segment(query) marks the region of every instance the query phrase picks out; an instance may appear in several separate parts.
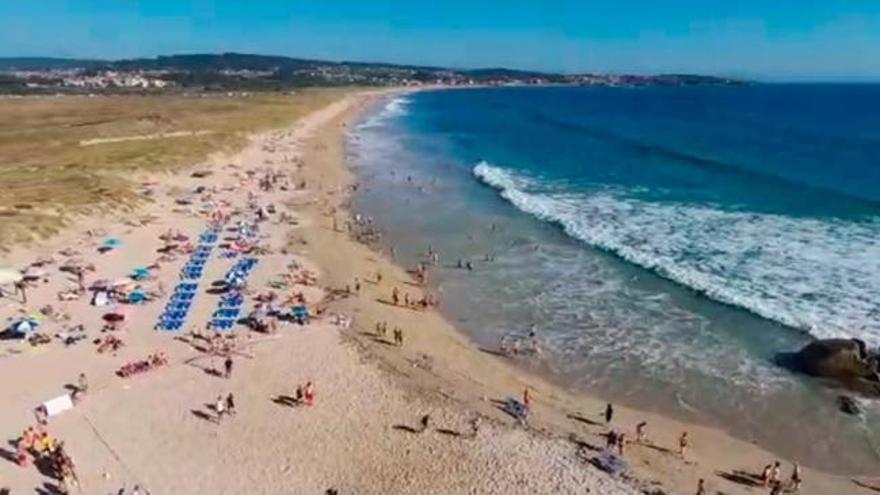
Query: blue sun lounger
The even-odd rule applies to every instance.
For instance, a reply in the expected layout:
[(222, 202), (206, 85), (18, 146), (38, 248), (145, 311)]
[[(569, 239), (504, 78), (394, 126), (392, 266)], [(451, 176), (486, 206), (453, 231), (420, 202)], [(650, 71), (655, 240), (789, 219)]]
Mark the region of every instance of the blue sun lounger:
[(236, 321), (235, 319), (230, 319), (216, 318), (211, 321), (210, 325), (212, 329), (223, 330), (230, 330), (234, 325)]

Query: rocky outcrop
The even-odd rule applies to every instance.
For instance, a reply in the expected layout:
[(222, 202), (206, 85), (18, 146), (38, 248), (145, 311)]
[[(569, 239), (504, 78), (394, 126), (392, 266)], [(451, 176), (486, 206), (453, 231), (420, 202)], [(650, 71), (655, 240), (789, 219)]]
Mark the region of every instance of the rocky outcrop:
[(825, 339), (812, 342), (794, 354), (794, 364), (799, 371), (819, 377), (832, 379), (850, 388), (867, 394), (880, 396), (880, 375), (878, 375), (878, 355), (868, 350), (864, 342), (857, 339)]

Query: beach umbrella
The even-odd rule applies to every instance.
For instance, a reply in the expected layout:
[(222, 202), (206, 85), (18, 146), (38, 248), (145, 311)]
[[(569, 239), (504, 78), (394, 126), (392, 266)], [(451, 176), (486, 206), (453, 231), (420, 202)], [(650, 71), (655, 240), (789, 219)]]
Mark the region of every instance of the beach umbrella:
[(121, 246), (122, 242), (118, 239), (114, 238), (109, 238), (111, 239), (107, 239), (103, 244), (103, 247), (107, 249), (114, 249)]
[(16, 333), (25, 334), (29, 333), (35, 330), (39, 327), (39, 323), (37, 320), (30, 318), (23, 318), (12, 323), (9, 329)]
[(20, 271), (10, 268), (0, 268), (0, 285), (16, 283), (23, 279), (23, 275)]
[(144, 302), (148, 299), (145, 293), (141, 291), (135, 291), (130, 294), (128, 299), (130, 303), (135, 303), (135, 304)]

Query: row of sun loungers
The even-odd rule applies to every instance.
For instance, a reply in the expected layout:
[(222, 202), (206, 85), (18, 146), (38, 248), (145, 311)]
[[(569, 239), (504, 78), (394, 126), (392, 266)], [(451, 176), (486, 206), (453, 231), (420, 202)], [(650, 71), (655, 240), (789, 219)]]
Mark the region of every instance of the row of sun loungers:
[(222, 227), (212, 225), (205, 232), (200, 235), (198, 247), (192, 252), (190, 258), (182, 268), (180, 274), (180, 281), (177, 285), (162, 314), (157, 325), (157, 329), (167, 331), (177, 331), (182, 328), (194, 301), (198, 290), (198, 281), (202, 277), (206, 263), (219, 239)]
[(237, 262), (227, 273), (223, 280), (230, 289), (227, 293), (222, 296), (217, 309), (213, 314), (210, 324), (211, 328), (219, 330), (230, 330), (238, 320), (244, 303), (244, 298), (240, 291), (243, 287), (248, 277), (255, 267), (258, 261), (256, 258), (243, 258)]

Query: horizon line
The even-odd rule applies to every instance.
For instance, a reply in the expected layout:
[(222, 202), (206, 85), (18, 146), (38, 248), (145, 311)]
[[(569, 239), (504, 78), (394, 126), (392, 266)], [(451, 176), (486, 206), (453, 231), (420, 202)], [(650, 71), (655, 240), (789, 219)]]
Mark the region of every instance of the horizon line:
[(546, 75), (584, 75), (588, 74), (629, 76), (697, 75), (768, 84), (880, 84), (880, 76), (842, 76), (826, 78), (808, 75), (797, 76), (735, 75), (721, 73), (708, 73), (693, 71), (659, 71), (655, 72), (635, 71), (598, 71), (592, 70), (574, 71), (521, 68), (498, 65), (473, 66), (469, 67), (422, 64), (368, 60), (333, 59), (283, 54), (230, 51), (211, 52), (207, 51), (183, 51), (164, 54), (118, 57), (116, 58), (43, 55), (0, 55), (0, 60), (9, 59), (40, 59), (78, 61), (109, 62), (144, 59), (157, 59), (162, 57), (208, 55), (236, 55), (273, 57), (338, 64), (362, 64), (396, 66), (463, 71), (492, 70), (506, 70), (520, 72), (530, 72)]

